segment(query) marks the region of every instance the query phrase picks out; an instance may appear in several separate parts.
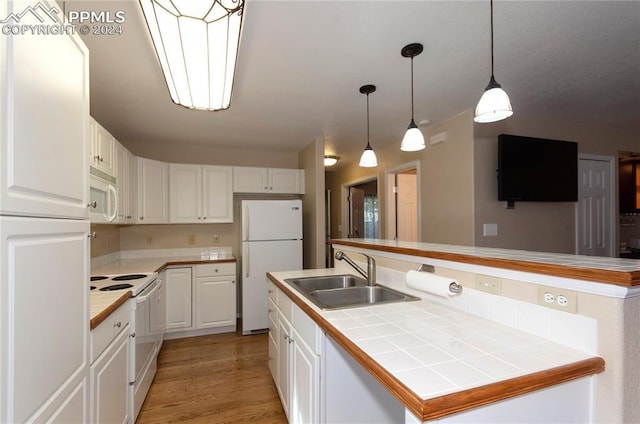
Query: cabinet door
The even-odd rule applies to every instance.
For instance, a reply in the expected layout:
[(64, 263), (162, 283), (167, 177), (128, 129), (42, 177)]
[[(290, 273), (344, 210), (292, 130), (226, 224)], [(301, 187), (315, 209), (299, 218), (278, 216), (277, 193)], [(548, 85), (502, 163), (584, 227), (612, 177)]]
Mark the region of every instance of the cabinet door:
[(201, 202), (202, 190), (202, 165), (175, 164), (169, 164), (170, 182), (170, 222), (175, 223), (194, 223), (201, 222), (202, 218)]
[(304, 424), (319, 423), (320, 383), (320, 358), (304, 342), (294, 328), (292, 332), (293, 343), (292, 372), (293, 376), (292, 381), (292, 402), (290, 412), (289, 420), (291, 424), (299, 423)]
[(233, 191), (241, 193), (264, 193), (269, 192), (268, 179), (268, 168), (250, 167), (233, 167)]
[(268, 330), (269, 334), (268, 355), (269, 367), (272, 377), (277, 388), (279, 383), (278, 366), (279, 357), (278, 346), (278, 311), (274, 303), (271, 298), (269, 298), (268, 305), (268, 310), (269, 326)]
[(202, 166), (203, 181), (202, 212), (203, 222), (208, 223), (228, 223), (233, 222), (233, 200), (232, 177), (232, 168), (223, 166)]
[(291, 392), (290, 394), (291, 380), (291, 370), (290, 366), (292, 354), (292, 344), (290, 324), (282, 314), (279, 314), (278, 321), (278, 349), (279, 353), (278, 362), (278, 383), (277, 388), (285, 414), (289, 419)]
[(182, 331), (192, 328), (192, 270), (190, 266), (183, 268), (171, 268), (166, 270), (166, 331)]
[(129, 204), (129, 177), (128, 150), (118, 142), (115, 142), (116, 158), (115, 164), (117, 184), (118, 185), (117, 194), (118, 198), (117, 203), (117, 210), (116, 223), (128, 223), (127, 216), (131, 215)]
[[(0, 213), (8, 215), (60, 217), (86, 219), (88, 215), (88, 168), (89, 104), (89, 62), (88, 49), (77, 35), (34, 35), (27, 33), (19, 35), (0, 35), (0, 170)], [(34, 13), (24, 13), (33, 3), (17, 1), (2, 1), (0, 5), (0, 16), (16, 15), (21, 17), (21, 25), (41, 25)], [(45, 8), (55, 7), (60, 12), (55, 2), (45, 1), (40, 5)]]
[(92, 422), (96, 424), (103, 423), (120, 423), (125, 424), (129, 422), (129, 395), (129, 351), (130, 347), (129, 326), (126, 327), (91, 367), (92, 394), (91, 399)]
[(291, 169), (269, 168), (269, 193), (288, 194), (305, 193), (301, 188), (303, 183), (301, 173), (302, 170), (295, 169)]
[[(0, 217), (0, 306), (2, 326), (0, 341), (0, 369), (3, 373), (0, 388), (0, 422), (45, 422), (53, 413), (48, 407), (59, 409), (64, 399), (75, 399), (74, 392), (81, 389), (88, 375), (89, 325), (89, 258), (89, 221)], [(70, 410), (60, 411), (65, 416), (73, 415)]]
[(128, 175), (128, 180), (127, 184), (128, 188), (128, 199), (129, 211), (126, 217), (128, 223), (135, 223), (137, 219), (137, 206), (138, 200), (137, 191), (138, 193), (137, 184), (137, 169), (138, 165), (136, 156), (131, 153), (132, 152), (127, 151), (127, 161), (129, 170)]
[(235, 276), (231, 277), (209, 277), (197, 278), (196, 283), (197, 284), (195, 296), (196, 312), (196, 328), (199, 329), (235, 325), (236, 321), (236, 293)]
[(115, 141), (112, 135), (94, 119), (93, 126), (93, 130), (91, 134), (93, 138), (90, 143), (91, 151), (90, 164), (96, 168), (106, 173), (111, 176), (115, 176)]
[(138, 158), (138, 224), (167, 223), (169, 218), (168, 191), (168, 163), (143, 158)]

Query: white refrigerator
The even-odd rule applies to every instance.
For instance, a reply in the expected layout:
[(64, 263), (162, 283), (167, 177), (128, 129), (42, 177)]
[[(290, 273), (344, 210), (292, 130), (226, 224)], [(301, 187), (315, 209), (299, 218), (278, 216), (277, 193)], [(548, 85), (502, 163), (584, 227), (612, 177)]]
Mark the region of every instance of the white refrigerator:
[(268, 328), (268, 298), (266, 272), (272, 272), (302, 269), (302, 203), (300, 199), (294, 200), (242, 200), (242, 331), (244, 335), (265, 332)]

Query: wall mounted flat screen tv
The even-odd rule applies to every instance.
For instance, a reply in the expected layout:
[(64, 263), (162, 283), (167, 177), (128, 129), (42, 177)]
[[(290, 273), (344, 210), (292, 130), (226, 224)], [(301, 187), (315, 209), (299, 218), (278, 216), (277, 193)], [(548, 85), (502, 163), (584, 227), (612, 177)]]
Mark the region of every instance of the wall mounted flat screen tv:
[(540, 202), (566, 202), (577, 201), (578, 195), (578, 145), (574, 142), (553, 140), (502, 134), (498, 138), (498, 200), (512, 202), (517, 201)]

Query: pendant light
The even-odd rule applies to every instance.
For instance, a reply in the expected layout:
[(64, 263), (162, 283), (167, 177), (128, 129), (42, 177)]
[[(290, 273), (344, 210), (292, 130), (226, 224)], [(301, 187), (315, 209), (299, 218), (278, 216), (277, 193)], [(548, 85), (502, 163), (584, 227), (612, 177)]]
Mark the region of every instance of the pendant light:
[(401, 143), (400, 149), (403, 151), (418, 151), (425, 148), (424, 136), (418, 128), (414, 120), (414, 108), (413, 65), (413, 58), (418, 55), (423, 51), (423, 45), (419, 43), (412, 43), (403, 47), (401, 51), (402, 57), (411, 57), (411, 121)]
[(377, 86), (371, 85), (363, 85), (359, 90), (361, 94), (366, 94), (367, 98), (367, 143), (366, 147), (361, 156), (359, 164), (360, 167), (377, 167), (377, 159), (375, 153), (370, 145), (369, 138), (369, 94), (375, 92)]
[(493, 0), (490, 0), (491, 18), (491, 76), (490, 81), (476, 107), (474, 121), (480, 123), (486, 123), (499, 121), (510, 117), (513, 113), (509, 98), (506, 93), (496, 81), (494, 75), (494, 61), (493, 30)]

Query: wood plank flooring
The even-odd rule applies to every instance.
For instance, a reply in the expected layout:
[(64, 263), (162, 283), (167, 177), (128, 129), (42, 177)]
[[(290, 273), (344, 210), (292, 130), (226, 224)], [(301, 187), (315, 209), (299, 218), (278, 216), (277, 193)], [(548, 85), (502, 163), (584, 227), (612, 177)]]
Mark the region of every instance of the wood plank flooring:
[(165, 340), (158, 358), (158, 370), (136, 424), (195, 423), (219, 424), (226, 423), (238, 423), (283, 424), (287, 423), (277, 392), (268, 368), (268, 334), (243, 336), (239, 332), (172, 340)]

